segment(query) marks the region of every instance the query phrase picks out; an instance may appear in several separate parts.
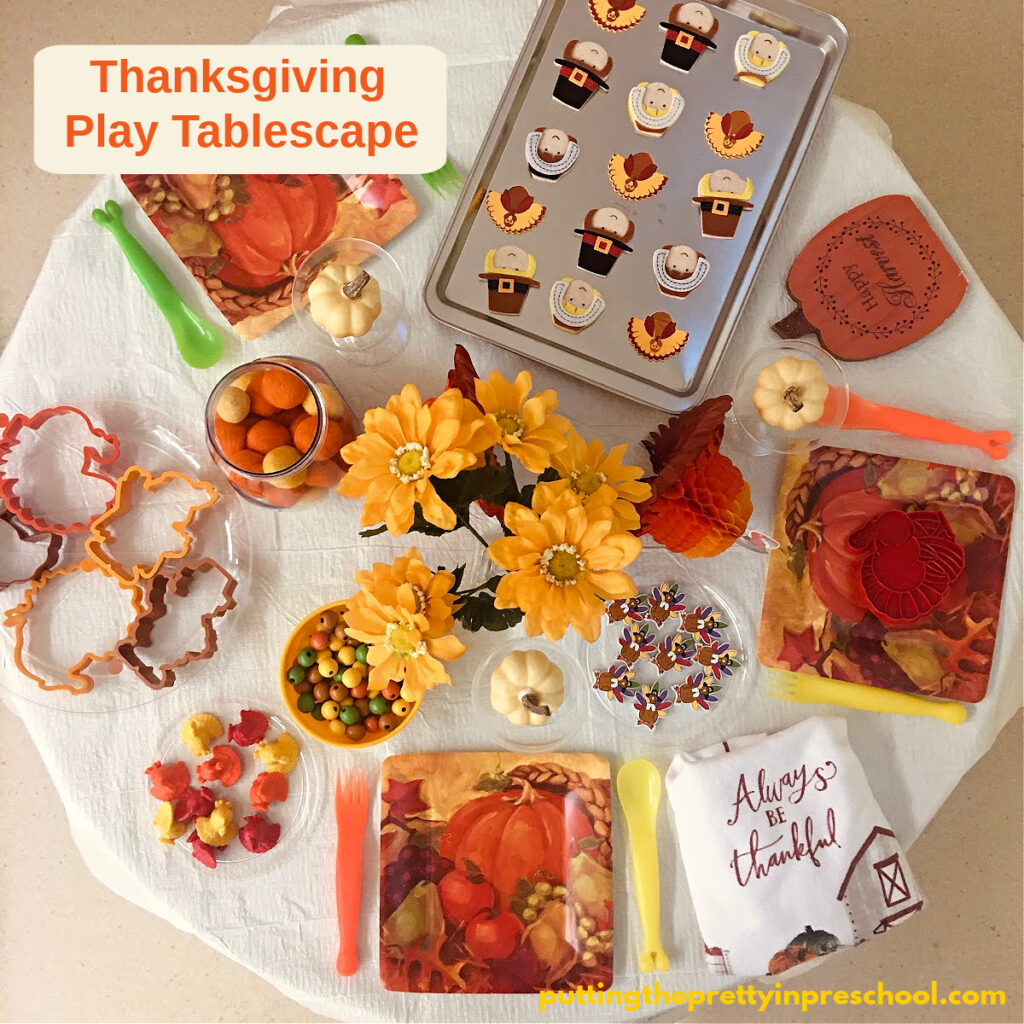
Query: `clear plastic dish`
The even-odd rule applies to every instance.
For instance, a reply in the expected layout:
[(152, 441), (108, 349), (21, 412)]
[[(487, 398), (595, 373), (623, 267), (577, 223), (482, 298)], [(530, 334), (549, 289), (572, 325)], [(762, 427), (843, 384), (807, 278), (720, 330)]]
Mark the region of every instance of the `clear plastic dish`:
[[(294, 278), (292, 301), (296, 316), (310, 334), (337, 354), (344, 355), (360, 365), (374, 366), (395, 360), (405, 348), (408, 341), (409, 327), (405, 278), (398, 264), (388, 252), (373, 242), (356, 237), (329, 241), (312, 252), (301, 264)], [(358, 265), (374, 278), (380, 286), (381, 311), (367, 332), (361, 335), (335, 336), (315, 321), (310, 310), (308, 291), (312, 282), (327, 264)]]

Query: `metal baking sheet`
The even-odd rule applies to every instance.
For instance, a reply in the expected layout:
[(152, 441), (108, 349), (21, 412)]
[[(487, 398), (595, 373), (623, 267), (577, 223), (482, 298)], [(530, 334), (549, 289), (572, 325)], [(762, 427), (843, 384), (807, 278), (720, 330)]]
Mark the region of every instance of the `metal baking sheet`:
[[(838, 20), (792, 0), (728, 0), (706, 5), (718, 21), (714, 50), (704, 51), (688, 73), (660, 61), (671, 2), (643, 0), (648, 10), (641, 23), (625, 31), (609, 32), (595, 23), (588, 0), (545, 0), (507, 86), (427, 280), (425, 298), (428, 310), (440, 321), (563, 370), (596, 385), (666, 411), (679, 411), (699, 401), (727, 342), (846, 53), (846, 30)], [(753, 180), (752, 209), (743, 212), (732, 238), (704, 237), (695, 197), (701, 177), (722, 168)], [(538, 287), (530, 289), (518, 316), (489, 312), (487, 283), (481, 279), (488, 251), (512, 244), (535, 256)], [(623, 211), (633, 221), (632, 252), (621, 254), (606, 278), (578, 267), (582, 221), (589, 210), (611, 206)], [(600, 43), (614, 60), (605, 85), (576, 110), (552, 96), (564, 47), (572, 39)], [(782, 39), (791, 54), (784, 72), (762, 88), (735, 80), (734, 48), (738, 38), (755, 29)], [(681, 116), (661, 137), (640, 135), (627, 113), (630, 89), (642, 82), (663, 82), (679, 92), (685, 102)], [(554, 325), (549, 305), (551, 285), (564, 278), (582, 279), (600, 291), (606, 307), (592, 325), (573, 335)], [(651, 268), (654, 251), (667, 245), (688, 245), (706, 257), (710, 266), (702, 283), (683, 299), (661, 293)], [(580, 152), (573, 166), (555, 182), (531, 177), (525, 154), (527, 135), (539, 127), (558, 127), (577, 140)], [(627, 201), (613, 190), (607, 169), (611, 156), (648, 152), (669, 180), (657, 194), (641, 201)], [(679, 354), (653, 362), (634, 351), (626, 331), (632, 317), (643, 318), (662, 310), (690, 335)], [(745, 110), (765, 139), (755, 151), (737, 160), (715, 154), (704, 135), (707, 116)], [(513, 236), (495, 226), (484, 205), (488, 190), (500, 191), (522, 184), (547, 210), (537, 225)]]

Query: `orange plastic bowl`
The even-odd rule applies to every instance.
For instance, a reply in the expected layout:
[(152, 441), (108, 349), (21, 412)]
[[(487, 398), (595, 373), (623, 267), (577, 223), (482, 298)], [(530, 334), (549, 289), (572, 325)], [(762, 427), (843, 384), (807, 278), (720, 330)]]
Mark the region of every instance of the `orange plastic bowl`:
[(291, 716), (306, 733), (326, 744), (344, 748), (360, 748), (374, 746), (385, 742), (405, 729), (419, 710), (419, 702), (410, 702), (410, 710), (397, 727), (388, 732), (367, 733), (362, 740), (354, 741), (343, 734), (332, 732), (327, 721), (319, 721), (298, 709), (297, 704), (299, 695), (287, 678), (287, 672), (295, 662), (298, 653), (307, 643), (316, 621), (323, 612), (332, 611), (344, 616), (345, 602), (331, 602), (315, 610), (305, 617), (292, 632), (282, 654), (279, 669), (279, 684), (284, 702)]

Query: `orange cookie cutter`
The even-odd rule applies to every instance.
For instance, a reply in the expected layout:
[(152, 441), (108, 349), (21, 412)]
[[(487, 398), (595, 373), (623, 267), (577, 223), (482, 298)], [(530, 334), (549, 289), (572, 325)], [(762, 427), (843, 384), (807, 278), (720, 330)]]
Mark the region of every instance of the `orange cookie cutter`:
[[(22, 674), (36, 682), (39, 688), (48, 691), (63, 690), (77, 696), (90, 692), (96, 682), (84, 672), (93, 664), (109, 662), (118, 656), (119, 639), (109, 651), (98, 653), (89, 651), (83, 654), (79, 660), (66, 671), (67, 677), (81, 685), (53, 684), (29, 670), (24, 661), (25, 630), (30, 621), (29, 615), (35, 606), (35, 596), (57, 577), (67, 576), (79, 571), (86, 573), (100, 570), (100, 566), (90, 557), (72, 565), (43, 572), (39, 579), (32, 582), (24, 593), (21, 603), (5, 612), (3, 625), (14, 630), (15, 638), (12, 656), (16, 666)], [(123, 587), (131, 591), (131, 602), (134, 614), (133, 622), (145, 612), (144, 596), (140, 586)]]
[(94, 467), (112, 464), (120, 455), (120, 441), (118, 437), (95, 426), (87, 414), (77, 407), (62, 405), (38, 411), (32, 416), (17, 414), (9, 420), (5, 417), (0, 418), (3, 432), (0, 436), (0, 498), (8, 510), (24, 525), (35, 531), (63, 535), (88, 530), (102, 513), (98, 513), (86, 521), (77, 521), (70, 524), (53, 523), (22, 504), (15, 491), (20, 478), (6, 475), (4, 468), (12, 450), (20, 443), (19, 436), (23, 430), (34, 432), (56, 416), (75, 415), (82, 419), (90, 435), (110, 446), (110, 454), (102, 457), (96, 447), (89, 445), (83, 447), (83, 461), (81, 475), (106, 482), (115, 493), (105, 505), (104, 512), (110, 510), (114, 504), (116, 496), (115, 480), (103, 473), (93, 471)]
[[(86, 551), (97, 563), (104, 573), (117, 579), (125, 586), (134, 586), (155, 576), (168, 560), (186, 556), (191, 550), (194, 538), (189, 528), (199, 513), (219, 500), (219, 493), (214, 485), (206, 481), (196, 480), (176, 471), (167, 471), (155, 477), (148, 471), (138, 466), (130, 466), (116, 482), (113, 506), (93, 521), (90, 537), (85, 540)], [(190, 507), (184, 518), (173, 522), (170, 527), (183, 539), (180, 549), (161, 552), (152, 564), (134, 564), (129, 568), (113, 558), (110, 550), (116, 543), (116, 531), (111, 527), (132, 509), (132, 491), (137, 481), (141, 481), (143, 489), (152, 494), (176, 480), (183, 481), (194, 490), (205, 493), (206, 499)]]
[(20, 543), (33, 544), (46, 544), (46, 550), (39, 562), (27, 577), (10, 579), (0, 578), (0, 593), (13, 586), (23, 585), (38, 581), (43, 574), (57, 565), (64, 540), (62, 535), (54, 533), (43, 533), (33, 532), (18, 520), (14, 514), (4, 510), (0, 515), (0, 521), (5, 522)]
[[(172, 574), (161, 572), (152, 578), (145, 600), (145, 609), (134, 620), (125, 639), (117, 645), (117, 655), (124, 664), (151, 689), (158, 690), (173, 686), (177, 670), (194, 662), (211, 658), (218, 649), (219, 640), (215, 622), (236, 606), (234, 595), (238, 580), (212, 558), (204, 558), (194, 564), (184, 567)], [(218, 571), (225, 581), (221, 591), (221, 600), (214, 608), (199, 617), (203, 633), (203, 646), (198, 650), (188, 650), (169, 662), (153, 666), (139, 656), (139, 649), (148, 647), (152, 641), (155, 624), (166, 615), (168, 610), (167, 594), (184, 599), (188, 597), (192, 584), (200, 574)]]

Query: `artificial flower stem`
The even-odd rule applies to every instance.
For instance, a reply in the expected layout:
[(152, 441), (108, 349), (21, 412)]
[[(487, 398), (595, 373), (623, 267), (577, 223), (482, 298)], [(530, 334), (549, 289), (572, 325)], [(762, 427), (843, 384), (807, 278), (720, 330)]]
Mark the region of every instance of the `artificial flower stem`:
[(465, 528), (486, 548), (489, 546), (489, 542), (485, 540), (481, 534), (470, 524), (468, 516), (464, 518), (456, 512), (456, 517), (459, 523)]

